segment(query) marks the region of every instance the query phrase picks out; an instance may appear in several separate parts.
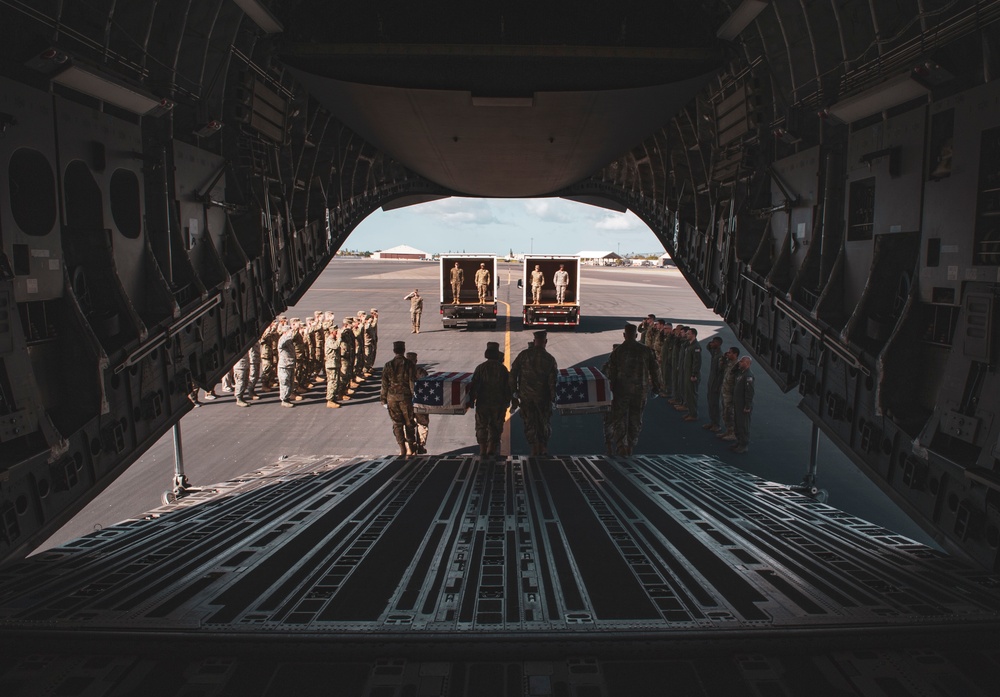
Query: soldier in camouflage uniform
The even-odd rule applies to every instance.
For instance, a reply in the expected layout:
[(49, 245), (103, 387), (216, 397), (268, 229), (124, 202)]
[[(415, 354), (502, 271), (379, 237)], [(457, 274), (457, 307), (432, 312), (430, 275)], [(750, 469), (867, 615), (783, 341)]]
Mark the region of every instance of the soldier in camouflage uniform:
[[(426, 454), (426, 445), (429, 432), (429, 414), (414, 411), (414, 426), (416, 449), (416, 454)], [(427, 376), (429, 372), (417, 363), (417, 353), (413, 352), (406, 352), (405, 357), (414, 364), (416, 373), (416, 379), (418, 380)]]
[(651, 338), (649, 332), (656, 320), (655, 314), (649, 313), (641, 322), (638, 327), (638, 341), (644, 345), (648, 346)]
[(723, 422), (726, 429), (716, 436), (725, 441), (736, 441), (733, 405), (733, 393), (740, 350), (736, 347), (731, 347), (724, 355), (725, 363), (721, 388), (722, 410)]
[(375, 323), (377, 318), (373, 316), (369, 316), (363, 324), (363, 343), (364, 349), (363, 370), (363, 374), (366, 378), (371, 375), (374, 367), (375, 351)]
[(370, 358), (367, 363), (367, 370), (370, 374), (374, 369), (377, 352), (378, 340), (378, 310), (375, 308), (370, 308), (370, 319), (371, 351)]
[(420, 323), (423, 307), (423, 299), (419, 294), (418, 288), (411, 293), (407, 295), (402, 299), (410, 301), (411, 333), (419, 333)]
[(293, 407), (293, 396), (295, 363), (296, 359), (295, 338), (297, 331), (292, 325), (280, 325), (283, 330), (278, 340), (277, 347), (278, 360), (277, 365), (277, 372), (279, 384), (281, 406), (286, 407)]
[(234, 385), (234, 392), (237, 406), (242, 407), (249, 407), (250, 405), (244, 398), (247, 388), (247, 375), (249, 371), (249, 358), (247, 354), (243, 354), (233, 367)]
[(720, 406), (722, 380), (724, 368), (724, 358), (721, 351), (722, 338), (715, 336), (708, 342), (709, 362), (709, 374), (707, 388), (708, 408), (710, 423), (702, 427), (715, 433), (720, 430), (721, 411)]
[(357, 385), (352, 382), (356, 348), (356, 341), (353, 329), (353, 319), (349, 317), (343, 320), (343, 325), (339, 335), (341, 343), (341, 358), (339, 371), (340, 397), (340, 401), (349, 401)]
[(307, 342), (307, 331), (305, 325), (297, 320), (292, 320), (296, 330), (293, 338), (294, 342), (295, 360), (294, 383), (293, 391), (295, 392), (294, 401), (301, 401), (305, 392), (312, 386), (309, 382), (309, 363), (310, 357)]
[(530, 283), (532, 295), (532, 304), (540, 304), (541, 292), (542, 287), (544, 284), (544, 276), (540, 269), (540, 265), (536, 265), (530, 275)]
[(610, 422), (610, 446), (617, 449), (617, 454), (627, 456), (632, 454), (642, 428), (643, 412), (650, 386), (658, 393), (661, 389), (658, 364), (652, 349), (639, 343), (636, 339), (637, 329), (633, 324), (626, 324), (623, 343), (613, 350), (607, 365), (607, 374), (610, 381), (613, 395)]
[(453, 298), (453, 304), (459, 304), (461, 295), (461, 289), (464, 282), (464, 270), (460, 268), (460, 263), (456, 261), (453, 268), (450, 271), (450, 282)]
[(673, 366), (671, 366), (672, 388), (673, 398), (671, 402), (679, 411), (684, 409), (684, 404), (685, 386), (682, 379), (682, 370), (686, 351), (689, 345), (685, 338), (687, 327), (682, 325), (676, 326), (673, 333), (674, 339)]
[(399, 456), (414, 454), (417, 448), (414, 433), (413, 388), (416, 377), (416, 365), (405, 358), (405, 343), (397, 340), (393, 345), (394, 358), (383, 366), (381, 384), (380, 401), (387, 409), (393, 425), (393, 432), (399, 448)]
[(354, 323), (355, 347), (355, 359), (353, 369), (353, 382), (358, 386), (365, 381), (364, 367), (365, 353), (364, 325), (367, 319), (366, 315), (364, 311), (359, 311)]
[(326, 324), (324, 344), (324, 365), (326, 376), (326, 399), (328, 408), (340, 408), (341, 388), (341, 375), (340, 371), (341, 359), (341, 342), (337, 326), (333, 321)]
[(663, 389), (661, 396), (669, 398), (673, 397), (672, 388), (672, 380), (671, 367), (673, 360), (673, 354), (676, 347), (673, 332), (673, 325), (666, 321), (662, 330), (663, 339), (660, 361), (660, 373), (661, 385)]
[(751, 361), (750, 357), (744, 356), (738, 360), (736, 375), (734, 382), (733, 398), (734, 419), (736, 442), (729, 448), (737, 453), (746, 453), (749, 444), (750, 434), (750, 424), (754, 395), (754, 377), (750, 369)]
[(260, 340), (261, 370), (260, 383), (260, 391), (265, 392), (273, 390), (277, 381), (276, 363), (277, 343), (280, 334), (279, 327), (279, 319), (275, 319), (264, 331)]
[(488, 342), (484, 356), (486, 360), (477, 366), (474, 372), (469, 391), (469, 402), (476, 409), (475, 420), (476, 439), (480, 447), (480, 456), (492, 456), (497, 454), (508, 408), (511, 400), (510, 373), (501, 360), (498, 342)]
[(512, 394), (511, 408), (515, 409), (520, 405), (525, 434), (527, 440), (532, 449), (532, 455), (547, 455), (547, 445), (551, 432), (551, 415), (555, 392), (558, 370), (555, 358), (546, 351), (547, 335), (546, 331), (536, 331), (532, 345), (520, 353), (512, 364), (509, 382)]

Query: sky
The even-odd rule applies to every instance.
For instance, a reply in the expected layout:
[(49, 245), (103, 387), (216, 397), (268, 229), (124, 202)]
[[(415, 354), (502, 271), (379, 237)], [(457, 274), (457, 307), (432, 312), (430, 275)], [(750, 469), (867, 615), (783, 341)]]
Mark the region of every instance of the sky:
[(611, 251), (623, 255), (638, 253), (663, 254), (663, 247), (646, 225), (631, 212), (620, 213), (589, 205), (557, 198), (541, 199), (483, 199), (455, 197), (389, 211), (377, 210), (359, 225), (342, 246), (343, 250), (376, 251), (406, 244), (428, 253), (482, 253), (504, 255), (509, 253), (560, 254), (575, 254), (580, 251)]

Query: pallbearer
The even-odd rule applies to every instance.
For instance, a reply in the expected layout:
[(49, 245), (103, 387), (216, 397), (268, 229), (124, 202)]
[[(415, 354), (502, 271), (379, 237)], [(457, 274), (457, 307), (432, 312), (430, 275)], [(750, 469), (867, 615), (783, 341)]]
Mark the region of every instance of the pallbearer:
[(484, 356), (487, 360), (476, 367), (470, 386), (469, 403), (476, 409), (475, 420), (476, 436), (481, 456), (491, 456), (497, 453), (507, 411), (511, 401), (510, 376), (509, 372), (502, 362), (502, 356), (497, 342), (488, 342)]

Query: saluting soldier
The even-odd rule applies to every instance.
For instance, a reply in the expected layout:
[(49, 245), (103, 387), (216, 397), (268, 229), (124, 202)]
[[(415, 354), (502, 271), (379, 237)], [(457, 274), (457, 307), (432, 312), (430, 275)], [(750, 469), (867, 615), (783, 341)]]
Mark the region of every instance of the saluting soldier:
[(485, 263), (480, 263), (480, 267), (476, 272), (474, 281), (477, 289), (480, 304), (485, 304), (489, 295), (490, 279), (490, 272), (486, 267)]
[(730, 448), (737, 453), (746, 453), (750, 438), (750, 425), (754, 394), (754, 377), (750, 369), (751, 357), (745, 356), (738, 360), (738, 370), (735, 378), (733, 396), (734, 418), (736, 441)]
[(726, 363), (721, 387), (722, 413), (725, 430), (716, 436), (725, 441), (736, 441), (733, 402), (733, 395), (740, 351), (738, 347), (731, 347), (724, 355)]
[(715, 336), (708, 342), (709, 360), (709, 374), (707, 386), (708, 410), (710, 423), (702, 427), (713, 432), (718, 432), (721, 428), (720, 424), (721, 414), (720, 402), (721, 398), (722, 379), (725, 366), (725, 359), (721, 351), (722, 337)]
[(387, 409), (393, 425), (393, 433), (399, 448), (399, 456), (412, 455), (416, 450), (414, 435), (413, 388), (416, 377), (416, 366), (405, 358), (405, 343), (397, 340), (393, 345), (394, 358), (383, 366), (381, 384), (380, 401)]
[(539, 265), (535, 265), (534, 269), (530, 275), (530, 282), (532, 294), (532, 304), (540, 304), (541, 292), (542, 287), (544, 284), (544, 275), (541, 271)]
[(680, 325), (675, 327), (674, 334), (675, 347), (674, 354), (674, 361), (672, 367), (673, 398), (672, 402), (677, 410), (682, 411), (687, 407), (684, 406), (685, 392), (685, 386), (682, 374), (685, 356), (686, 351), (690, 344), (686, 339), (686, 326)]
[(293, 325), (288, 324), (278, 339), (277, 348), (278, 357), (277, 368), (277, 373), (279, 385), (279, 396), (282, 407), (294, 407), (293, 401), (294, 375), (296, 359), (295, 338), (297, 331)]
[[(426, 445), (429, 432), (429, 414), (414, 411), (414, 421), (416, 452), (418, 454), (426, 454)], [(416, 381), (428, 375), (428, 371), (417, 363), (418, 356), (416, 352), (406, 352), (405, 357), (414, 364), (416, 373)]]
[(643, 344), (648, 346), (651, 338), (649, 331), (652, 327), (656, 319), (654, 314), (650, 313), (641, 322), (638, 327), (638, 341)]
[(474, 372), (469, 390), (470, 406), (475, 407), (475, 430), (481, 456), (491, 456), (497, 454), (506, 416), (511, 400), (510, 373), (503, 363), (498, 342), (488, 342), (484, 356), (486, 360), (477, 366)]
[(378, 340), (378, 326), (379, 318), (377, 308), (370, 308), (370, 332), (372, 344), (371, 347), (371, 355), (370, 360), (367, 365), (369, 373), (373, 371), (377, 354)]
[(371, 376), (374, 365), (375, 353), (375, 325), (376, 317), (370, 316), (363, 322), (363, 338), (364, 348), (363, 373), (365, 377)]
[(298, 320), (293, 320), (293, 325), (296, 330), (293, 339), (293, 344), (295, 355), (294, 385), (293, 390), (295, 394), (294, 401), (301, 401), (305, 392), (311, 387), (309, 380), (309, 358), (306, 334), (306, 327)]
[(687, 422), (697, 421), (698, 415), (698, 389), (701, 377), (702, 361), (702, 350), (697, 339), (697, 330), (690, 326), (687, 330), (688, 344), (684, 358), (683, 374), (685, 381), (685, 406), (687, 413), (683, 420)]
[(672, 383), (671, 366), (673, 362), (673, 355), (675, 348), (675, 342), (673, 334), (673, 325), (669, 322), (665, 322), (662, 331), (662, 346), (660, 360), (660, 371), (661, 383), (663, 390), (660, 395), (669, 398), (673, 397), (672, 388)]
[(459, 304), (461, 296), (461, 289), (464, 282), (464, 270), (460, 268), (460, 264), (457, 260), (450, 272), (450, 282), (453, 298), (453, 304)]
[(357, 387), (365, 381), (364, 368), (365, 353), (364, 336), (364, 325), (366, 317), (364, 311), (359, 311), (356, 317), (354, 318), (353, 331), (355, 338), (355, 356), (353, 368), (353, 381)]
[(343, 320), (343, 324), (339, 337), (341, 343), (340, 377), (340, 401), (349, 401), (357, 385), (353, 380), (353, 368), (355, 360), (356, 346), (356, 339), (353, 330), (353, 320), (350, 316)]
[(624, 341), (613, 350), (607, 365), (607, 372), (613, 393), (610, 422), (610, 447), (616, 448), (619, 455), (632, 455), (642, 429), (643, 412), (650, 386), (658, 393), (661, 389), (659, 370), (654, 351), (636, 340), (637, 330), (636, 325), (626, 324), (623, 333)]
[(331, 322), (326, 325), (324, 345), (324, 365), (326, 376), (326, 399), (328, 408), (340, 408), (340, 401), (342, 384), (340, 368), (341, 364), (341, 341), (337, 325)]
[(277, 380), (276, 364), (275, 360), (277, 352), (277, 342), (281, 332), (279, 328), (279, 319), (275, 319), (264, 331), (260, 339), (261, 367), (261, 391), (265, 392), (273, 390)]
[(423, 307), (423, 299), (419, 294), (418, 288), (413, 291), (402, 299), (410, 301), (411, 333), (419, 333), (420, 323)]
[(551, 415), (555, 392), (558, 371), (556, 359), (546, 351), (547, 332), (543, 331), (533, 332), (534, 340), (531, 346), (520, 353), (512, 364), (509, 382), (512, 394), (511, 408), (516, 409), (519, 404), (526, 438), (532, 450), (532, 455), (547, 455), (547, 445), (551, 432)]

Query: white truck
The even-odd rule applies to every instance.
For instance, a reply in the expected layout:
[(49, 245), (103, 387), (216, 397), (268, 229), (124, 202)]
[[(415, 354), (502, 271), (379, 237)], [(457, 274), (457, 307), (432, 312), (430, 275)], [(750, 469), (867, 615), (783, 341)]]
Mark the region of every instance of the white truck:
[[(475, 254), (441, 254), (440, 259), (440, 311), (444, 328), (465, 327), (470, 329), (475, 327), (495, 328), (497, 321), (497, 258), (491, 255)], [(483, 268), (489, 273), (489, 287), (485, 302), (480, 302), (478, 291), (475, 281), (477, 272)], [(459, 291), (459, 298), (455, 297), (451, 282), (452, 270), (456, 268), (461, 271), (462, 282)]]
[[(580, 258), (573, 256), (545, 256), (525, 255), (523, 263), (522, 276), (517, 285), (523, 289), (523, 326), (578, 326), (580, 318)], [(568, 284), (562, 302), (558, 302), (555, 276), (560, 270), (568, 274)], [(543, 282), (537, 304), (533, 296), (532, 274), (537, 268), (542, 274)]]

